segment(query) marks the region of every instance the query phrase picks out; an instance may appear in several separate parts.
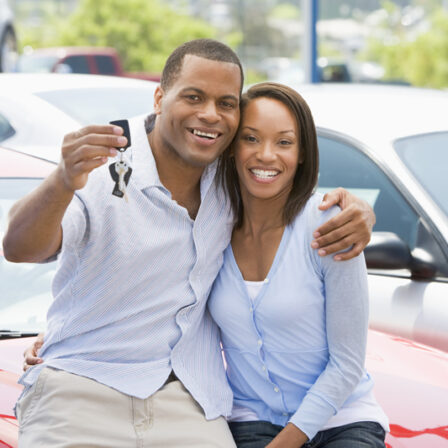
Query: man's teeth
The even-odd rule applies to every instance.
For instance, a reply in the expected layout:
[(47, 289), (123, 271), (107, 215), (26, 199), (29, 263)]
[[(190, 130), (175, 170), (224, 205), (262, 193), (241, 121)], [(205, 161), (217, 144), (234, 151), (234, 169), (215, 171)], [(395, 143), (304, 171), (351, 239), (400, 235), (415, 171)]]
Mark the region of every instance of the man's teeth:
[(194, 129), (193, 130), (193, 134), (198, 136), (203, 137), (214, 139), (218, 137), (218, 133), (208, 133), (204, 132)]
[(270, 170), (253, 169), (251, 170), (250, 170), (256, 177), (265, 179), (274, 177), (280, 173), (278, 171)]

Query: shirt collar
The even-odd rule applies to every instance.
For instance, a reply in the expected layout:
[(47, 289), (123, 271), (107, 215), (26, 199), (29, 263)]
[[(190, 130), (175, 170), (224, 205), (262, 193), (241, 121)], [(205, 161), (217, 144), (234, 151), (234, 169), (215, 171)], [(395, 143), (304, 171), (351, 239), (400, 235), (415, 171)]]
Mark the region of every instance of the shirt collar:
[(164, 188), (159, 177), (155, 160), (152, 151), (150, 147), (145, 129), (145, 120), (147, 116), (132, 117), (129, 121), (130, 125), (131, 141), (130, 154), (134, 180), (135, 185), (141, 190), (151, 187), (160, 187)]

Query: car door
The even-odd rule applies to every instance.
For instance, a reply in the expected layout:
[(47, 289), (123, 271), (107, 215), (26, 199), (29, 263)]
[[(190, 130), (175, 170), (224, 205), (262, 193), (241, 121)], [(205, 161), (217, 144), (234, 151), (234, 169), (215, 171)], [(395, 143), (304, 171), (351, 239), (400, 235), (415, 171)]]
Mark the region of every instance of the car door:
[[(382, 167), (359, 146), (348, 138), (320, 129), (319, 134), (320, 166), (319, 179), (319, 190), (324, 193), (338, 187), (343, 187), (366, 200), (373, 206), (377, 220), (373, 232), (390, 232), (396, 235), (409, 250), (412, 260), (412, 268), (400, 269), (369, 269), (370, 317), (370, 327), (440, 348), (448, 351), (448, 261), (445, 254), (448, 248), (442, 248), (432, 234), (432, 224), (427, 215), (423, 212), (424, 204), (415, 207), (408, 192), (402, 190), (402, 186), (393, 177), (393, 170)], [(425, 256), (433, 261), (430, 271), (424, 261)]]

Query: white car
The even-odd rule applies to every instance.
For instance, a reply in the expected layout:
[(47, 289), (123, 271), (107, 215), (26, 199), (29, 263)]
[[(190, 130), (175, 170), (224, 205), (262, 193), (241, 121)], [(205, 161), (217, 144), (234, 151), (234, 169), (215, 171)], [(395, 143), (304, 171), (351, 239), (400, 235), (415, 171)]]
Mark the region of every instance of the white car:
[(295, 85), (310, 106), (318, 129), (320, 156), (319, 188), (324, 192), (341, 186), (368, 200), (374, 208), (377, 220), (371, 243), (365, 251), (369, 269), (370, 309), (370, 324), (371, 328), (401, 336), (448, 351), (448, 92), (395, 86), (342, 84), (338, 85)]
[[(318, 127), (320, 162), (319, 188), (325, 192), (341, 185), (367, 200), (373, 205), (377, 218), (374, 235), (366, 253), (369, 266), (369, 276), (372, 328), (398, 335), (448, 351), (448, 194), (448, 93), (432, 90), (376, 85), (326, 84), (313, 86), (301, 85), (295, 86), (309, 103)], [(60, 145), (63, 135), (86, 124), (101, 123), (153, 111), (154, 82), (87, 75), (0, 75), (0, 131), (13, 132), (2, 144), (55, 161), (59, 159)], [(2, 114), (11, 120), (2, 125)]]
[(14, 15), (8, 3), (8, 0), (0, 0), (0, 72), (9, 72), (14, 71), (17, 59), (17, 39), (13, 23)]
[(0, 141), (3, 146), (38, 155), (49, 160), (59, 161), (60, 148), (64, 135), (88, 124), (105, 124), (111, 121), (151, 112), (153, 108), (153, 94), (158, 83), (147, 81), (125, 78), (91, 75), (35, 74), (0, 74)]

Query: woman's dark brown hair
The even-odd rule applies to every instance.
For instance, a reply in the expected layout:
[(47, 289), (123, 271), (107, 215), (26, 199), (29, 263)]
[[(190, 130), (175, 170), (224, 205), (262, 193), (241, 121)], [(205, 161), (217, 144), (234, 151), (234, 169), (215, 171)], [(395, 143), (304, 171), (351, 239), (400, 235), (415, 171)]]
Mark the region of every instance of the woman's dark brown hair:
[[(307, 104), (300, 94), (285, 85), (269, 82), (265, 82), (253, 86), (243, 95), (240, 106), (242, 119), (246, 108), (250, 102), (258, 98), (268, 98), (276, 100), (286, 105), (296, 119), (299, 136), (299, 150), (302, 156), (302, 163), (298, 165), (291, 190), (283, 211), (283, 220), (285, 225), (290, 224), (301, 210), (311, 195), (317, 183), (318, 176), (319, 162), (317, 139), (313, 117)], [(227, 150), (219, 159), (217, 181), (227, 192), (236, 220), (235, 224), (236, 228), (242, 226), (243, 216), (243, 208), (238, 177), (231, 151)], [(238, 137), (238, 132), (232, 145), (234, 145)]]

